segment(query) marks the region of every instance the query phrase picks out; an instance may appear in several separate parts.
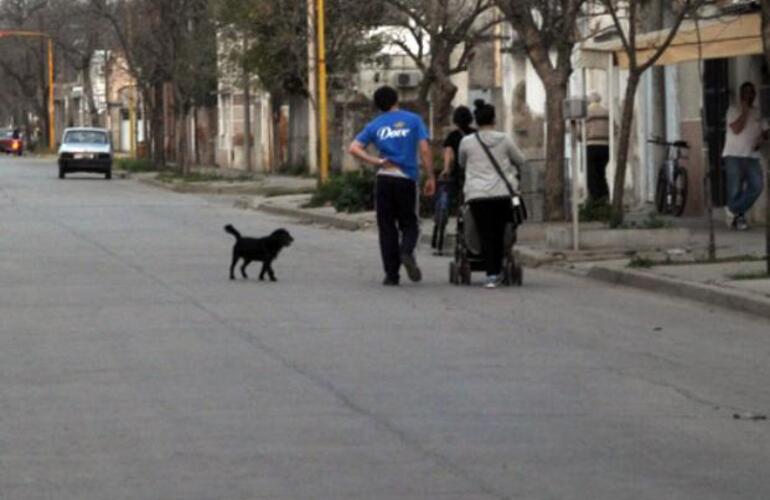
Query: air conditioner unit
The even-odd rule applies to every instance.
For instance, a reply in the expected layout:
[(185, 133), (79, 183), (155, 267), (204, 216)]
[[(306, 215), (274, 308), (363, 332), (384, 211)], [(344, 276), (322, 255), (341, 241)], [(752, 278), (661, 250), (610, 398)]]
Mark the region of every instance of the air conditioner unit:
[(738, 15), (756, 12), (760, 10), (759, 2), (755, 0), (729, 0), (721, 3), (721, 13), (724, 15)]
[(395, 78), (395, 83), (397, 87), (402, 88), (415, 88), (420, 84), (422, 77), (421, 73), (418, 71), (410, 71), (406, 72), (402, 72), (396, 73)]

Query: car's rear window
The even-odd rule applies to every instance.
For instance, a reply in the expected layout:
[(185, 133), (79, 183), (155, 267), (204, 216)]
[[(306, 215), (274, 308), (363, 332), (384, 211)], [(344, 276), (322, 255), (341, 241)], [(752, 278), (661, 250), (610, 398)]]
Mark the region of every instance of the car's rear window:
[(66, 133), (63, 142), (71, 144), (105, 144), (108, 142), (106, 133), (95, 131), (71, 131)]
[(0, 130), (0, 138), (11, 138), (13, 134), (13, 131), (11, 130)]

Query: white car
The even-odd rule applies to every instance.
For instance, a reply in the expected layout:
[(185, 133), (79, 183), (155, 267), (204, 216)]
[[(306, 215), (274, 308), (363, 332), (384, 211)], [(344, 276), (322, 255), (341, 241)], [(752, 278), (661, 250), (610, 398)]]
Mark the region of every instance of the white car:
[(64, 131), (61, 145), (58, 152), (59, 178), (64, 179), (67, 173), (78, 172), (103, 173), (106, 179), (111, 179), (112, 171), (113, 151), (109, 131), (105, 129), (95, 128), (69, 128)]

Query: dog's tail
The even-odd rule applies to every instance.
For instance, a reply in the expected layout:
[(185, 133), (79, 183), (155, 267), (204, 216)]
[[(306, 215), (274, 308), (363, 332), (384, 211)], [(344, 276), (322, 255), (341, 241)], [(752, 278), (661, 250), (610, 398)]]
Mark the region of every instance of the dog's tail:
[(229, 224), (224, 227), (224, 230), (228, 233), (232, 235), (237, 239), (235, 240), (240, 240), (242, 236), (241, 237), (241, 233), (236, 230), (232, 225)]

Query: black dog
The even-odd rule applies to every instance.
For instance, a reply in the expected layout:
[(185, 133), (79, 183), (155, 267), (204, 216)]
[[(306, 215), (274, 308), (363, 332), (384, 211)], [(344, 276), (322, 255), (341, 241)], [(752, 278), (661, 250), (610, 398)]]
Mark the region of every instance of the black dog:
[(263, 266), (259, 276), (259, 280), (263, 280), (266, 273), (267, 273), (271, 281), (277, 281), (271, 265), (283, 248), (289, 246), (293, 241), (291, 235), (283, 228), (277, 230), (267, 237), (259, 238), (244, 237), (231, 225), (227, 225), (224, 229), (236, 238), (236, 242), (233, 248), (232, 262), (230, 268), (230, 280), (235, 279), (234, 270), (239, 259), (243, 259), (243, 263), (241, 267), (241, 273), (244, 279), (248, 279), (246, 272), (246, 267), (253, 261), (259, 261), (263, 262)]

